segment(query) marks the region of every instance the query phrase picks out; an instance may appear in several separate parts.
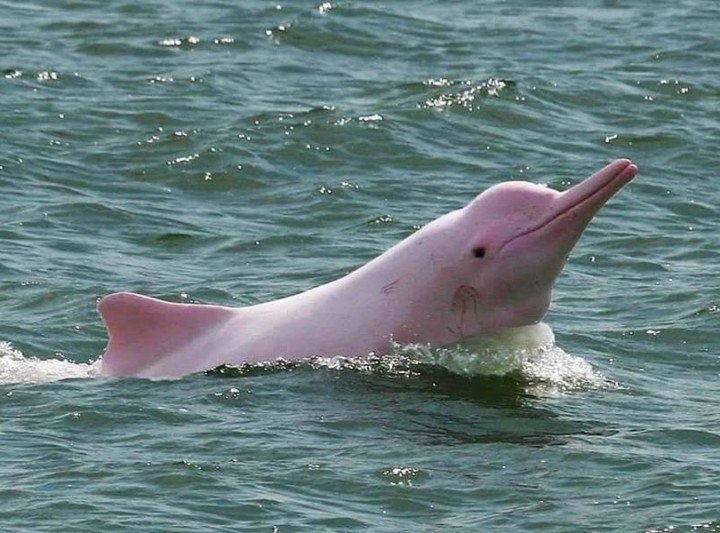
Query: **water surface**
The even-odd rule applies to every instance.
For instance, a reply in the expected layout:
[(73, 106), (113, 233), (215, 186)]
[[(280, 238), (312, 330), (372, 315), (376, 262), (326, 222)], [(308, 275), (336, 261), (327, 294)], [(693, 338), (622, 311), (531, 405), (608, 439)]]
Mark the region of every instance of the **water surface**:
[[(720, 336), (718, 142), (720, 138), (718, 5), (697, 0), (647, 2), (477, 1), (311, 2), (76, 1), (0, 3), (3, 127), (0, 131), (0, 355), (1, 521), (7, 531), (419, 531), (720, 531), (716, 482), (720, 472), (720, 418), (716, 407)], [(494, 182), (516, 178), (565, 189), (615, 157), (630, 157), (641, 167), (641, 175), (608, 204), (585, 233), (558, 282), (548, 321), (556, 336), (553, 348), (527, 360), (512, 352), (495, 354), (503, 372), (454, 373), (448, 366), (336, 361), (248, 368), (166, 382), (88, 378), (88, 366), (101, 354), (107, 337), (94, 307), (98, 298), (115, 290), (132, 290), (172, 300), (247, 305), (291, 294), (334, 279), (369, 260), (428, 221), (462, 205)]]

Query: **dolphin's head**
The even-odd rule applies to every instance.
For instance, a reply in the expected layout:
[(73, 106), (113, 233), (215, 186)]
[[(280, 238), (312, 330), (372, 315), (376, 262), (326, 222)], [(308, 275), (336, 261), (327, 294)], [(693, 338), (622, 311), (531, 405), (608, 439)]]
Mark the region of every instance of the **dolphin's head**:
[(460, 243), (454, 238), (456, 260), (442, 269), (449, 298), (448, 328), (459, 337), (472, 336), (495, 330), (540, 322), (549, 307), (553, 284), (573, 247), (592, 218), (607, 200), (635, 176), (638, 168), (629, 160), (622, 159), (613, 162), (565, 192), (560, 192), (541, 186), (524, 182), (505, 182), (487, 189), (464, 208), (452, 214)]

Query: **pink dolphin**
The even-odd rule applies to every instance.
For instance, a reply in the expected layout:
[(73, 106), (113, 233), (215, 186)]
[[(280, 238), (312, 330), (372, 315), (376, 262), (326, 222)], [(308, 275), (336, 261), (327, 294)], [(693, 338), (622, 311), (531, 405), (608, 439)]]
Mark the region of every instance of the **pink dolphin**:
[(234, 308), (212, 305), (171, 303), (127, 292), (110, 294), (97, 305), (109, 332), (109, 342), (98, 366), (103, 375), (151, 378), (174, 378), (226, 364), (249, 363), (279, 359), (295, 360), (315, 356), (387, 354), (394, 343), (428, 343), (435, 346), (451, 345), (503, 329), (539, 323), (549, 307), (553, 283), (587, 224), (606, 201), (637, 174), (637, 167), (627, 159), (616, 160), (564, 193), (525, 182), (505, 182), (489, 188), (464, 207), (440, 217), (358, 269), (337, 280), (296, 295), (248, 307)]

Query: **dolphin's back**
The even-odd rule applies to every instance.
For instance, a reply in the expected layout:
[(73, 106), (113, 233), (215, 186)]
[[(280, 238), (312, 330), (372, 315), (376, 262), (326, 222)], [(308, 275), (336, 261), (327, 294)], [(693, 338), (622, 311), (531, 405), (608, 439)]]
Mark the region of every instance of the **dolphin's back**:
[(198, 359), (204, 357), (202, 342), (209, 335), (214, 335), (233, 315), (233, 310), (221, 306), (172, 303), (128, 292), (110, 294), (99, 301), (98, 308), (108, 330), (109, 342), (101, 361), (101, 370), (104, 375), (147, 377), (175, 377), (198, 371)]

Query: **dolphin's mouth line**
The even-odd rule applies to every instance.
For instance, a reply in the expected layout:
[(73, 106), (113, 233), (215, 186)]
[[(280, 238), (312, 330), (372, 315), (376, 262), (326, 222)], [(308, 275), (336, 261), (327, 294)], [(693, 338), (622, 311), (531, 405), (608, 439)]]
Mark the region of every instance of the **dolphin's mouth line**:
[[(571, 211), (580, 207), (584, 204), (591, 203), (595, 198), (617, 182), (619, 178), (623, 176), (629, 168), (633, 166), (631, 162), (627, 161), (625, 165), (610, 176), (606, 180), (602, 180), (598, 186), (592, 189), (571, 204), (564, 207), (554, 213), (548, 218), (539, 222), (539, 223), (523, 232), (514, 236), (499, 247), (498, 252), (502, 251), (510, 243), (540, 230), (550, 225), (557, 220), (568, 214)], [(594, 176), (591, 176), (561, 194), (566, 194), (590, 180)], [(624, 184), (618, 187), (608, 195), (605, 201), (609, 200)]]

